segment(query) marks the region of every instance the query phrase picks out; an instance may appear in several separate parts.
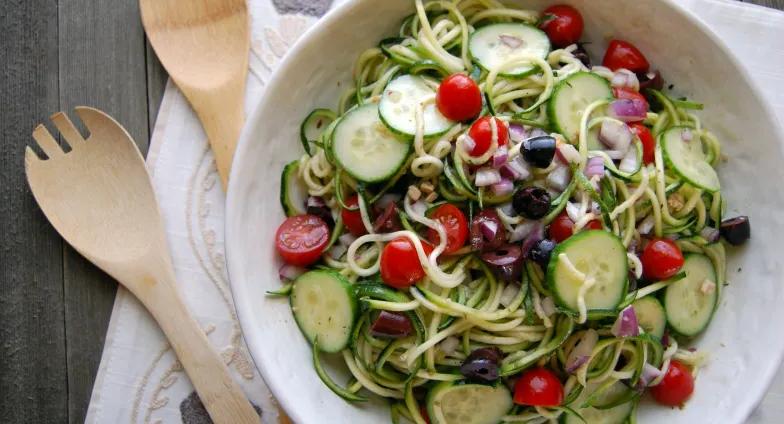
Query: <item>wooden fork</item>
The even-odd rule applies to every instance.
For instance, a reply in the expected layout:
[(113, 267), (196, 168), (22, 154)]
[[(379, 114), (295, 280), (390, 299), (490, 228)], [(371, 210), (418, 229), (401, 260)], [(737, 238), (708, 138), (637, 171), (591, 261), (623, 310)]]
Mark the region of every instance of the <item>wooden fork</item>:
[(259, 423), (260, 419), (197, 323), (190, 315), (179, 294), (157, 202), (143, 158), (130, 135), (112, 118), (99, 110), (80, 106), (75, 110), (91, 134), (84, 138), (66, 115), (60, 111), (50, 118), (71, 149), (66, 154), (43, 124), (34, 129), (33, 137), (48, 158), (42, 159), (28, 146), (25, 155), (25, 166), (28, 182), (39, 205), (56, 230), (79, 252), (130, 290), (147, 308), (165, 333), (213, 421), (217, 423)]

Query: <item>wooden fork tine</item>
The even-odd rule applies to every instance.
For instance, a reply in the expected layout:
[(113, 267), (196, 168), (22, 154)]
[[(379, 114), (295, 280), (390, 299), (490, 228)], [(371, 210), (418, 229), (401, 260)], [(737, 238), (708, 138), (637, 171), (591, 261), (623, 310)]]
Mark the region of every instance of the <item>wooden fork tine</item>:
[(31, 163), (37, 162), (41, 160), (38, 155), (34, 152), (30, 146), (26, 146), (25, 151), (25, 163), (26, 167), (30, 166)]
[(65, 154), (61, 148), (46, 127), (40, 124), (33, 130), (33, 137), (49, 159), (61, 156)]
[(67, 115), (62, 112), (57, 112), (51, 116), (51, 119), (63, 137), (72, 147), (76, 147), (85, 143), (86, 141)]

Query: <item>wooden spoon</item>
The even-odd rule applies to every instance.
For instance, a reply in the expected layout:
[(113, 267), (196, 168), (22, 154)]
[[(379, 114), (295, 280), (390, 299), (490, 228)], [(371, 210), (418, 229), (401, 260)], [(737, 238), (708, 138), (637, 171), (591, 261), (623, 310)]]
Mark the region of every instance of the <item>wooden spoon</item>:
[(226, 189), (232, 159), (244, 120), (244, 94), (248, 66), (249, 42), (249, 19), (245, 0), (140, 0), (141, 16), (146, 33), (160, 61), (188, 100), (200, 119), (211, 145), (224, 189)]
[(25, 166), (28, 182), (38, 203), (53, 226), (75, 249), (126, 287), (145, 305), (166, 335), (213, 421), (217, 423), (259, 423), (259, 417), (196, 321), (191, 317), (176, 288), (176, 280), (167, 246), (164, 228), (151, 182), (142, 156), (130, 135), (112, 118), (97, 109), (80, 107), (75, 110), (91, 134), (86, 140), (64, 113), (58, 112), (51, 119), (72, 150), (64, 152), (46, 128), (41, 124), (33, 131), (33, 137), (48, 158), (40, 159), (29, 146), (25, 155)]

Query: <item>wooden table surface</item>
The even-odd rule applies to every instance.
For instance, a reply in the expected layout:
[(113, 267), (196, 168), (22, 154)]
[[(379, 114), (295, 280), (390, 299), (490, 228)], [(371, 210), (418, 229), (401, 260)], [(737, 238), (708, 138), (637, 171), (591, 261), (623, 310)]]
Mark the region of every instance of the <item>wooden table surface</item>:
[[(55, 111), (71, 111), (75, 105), (91, 105), (104, 110), (123, 123), (145, 153), (167, 77), (144, 36), (136, 0), (6, 0), (0, 13), (0, 124), (2, 138), (0, 145), (0, 300), (0, 423), (83, 423), (99, 362), (116, 289), (116, 283), (79, 256), (56, 234), (34, 202), (25, 180), (23, 165), (24, 146), (32, 143), (31, 130)], [(751, 2), (784, 10), (784, 0), (752, 0)]]

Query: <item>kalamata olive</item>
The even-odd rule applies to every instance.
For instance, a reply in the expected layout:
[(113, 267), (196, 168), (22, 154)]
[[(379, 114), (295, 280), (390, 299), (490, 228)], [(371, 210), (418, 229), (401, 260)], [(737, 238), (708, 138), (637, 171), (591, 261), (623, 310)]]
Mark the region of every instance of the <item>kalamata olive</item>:
[(538, 168), (547, 168), (551, 163), (555, 154), (556, 148), (556, 140), (552, 136), (546, 135), (526, 139), (523, 143), (522, 148), (523, 158), (531, 165)]
[(646, 89), (649, 88), (657, 90), (662, 90), (664, 86), (664, 81), (660, 73), (657, 69), (656, 71), (644, 73), (645, 74), (638, 74), (638, 78), (641, 92)]
[(592, 65), (590, 57), (587, 51), (584, 47), (584, 43), (577, 43), (577, 47), (572, 53), (573, 56), (581, 61), (587, 68), (591, 68)]
[(727, 219), (721, 222), (720, 231), (721, 234), (727, 242), (735, 246), (740, 245), (750, 238), (750, 224), (748, 216), (738, 216), (738, 217)]
[(468, 355), (467, 360), (476, 359), (487, 359), (495, 362), (499, 364), (502, 358), (502, 354), (501, 350), (497, 347), (493, 346), (494, 347), (488, 347), (478, 348), (474, 350)]
[(389, 203), (377, 217), (374, 221), (373, 226), (374, 233), (389, 233), (401, 230), (402, 226), (398, 212), (397, 206), (393, 203)]
[(413, 329), (410, 319), (405, 314), (394, 312), (384, 311), (382, 310), (371, 326), (371, 334), (376, 337), (393, 338), (399, 338), (407, 336), (411, 334)]
[(508, 282), (515, 281), (520, 277), (522, 273), (523, 257), (521, 248), (516, 245), (508, 244), (500, 247), (493, 251), (483, 253), (480, 258), (492, 267), (501, 279)]
[(320, 218), (330, 227), (334, 227), (334, 222), (331, 211), (326, 205), (321, 197), (310, 197), (307, 202), (306, 207), (307, 214), (312, 215), (318, 216)]
[(552, 252), (556, 246), (555, 241), (548, 239), (542, 239), (532, 247), (528, 255), (529, 259), (537, 263), (544, 268), (548, 265)]
[(464, 361), (460, 368), (461, 372), (467, 379), (482, 382), (492, 382), (498, 379), (498, 371), (501, 358), (501, 351), (496, 347), (488, 347), (474, 350)]
[(470, 226), (470, 238), (472, 249), (479, 251), (491, 251), (501, 246), (506, 241), (506, 231), (495, 209), (484, 209), (473, 217)]
[(549, 212), (550, 208), (551, 198), (548, 192), (544, 188), (530, 186), (518, 191), (514, 196), (513, 201), (513, 206), (516, 212), (530, 219), (539, 219), (543, 217)]

